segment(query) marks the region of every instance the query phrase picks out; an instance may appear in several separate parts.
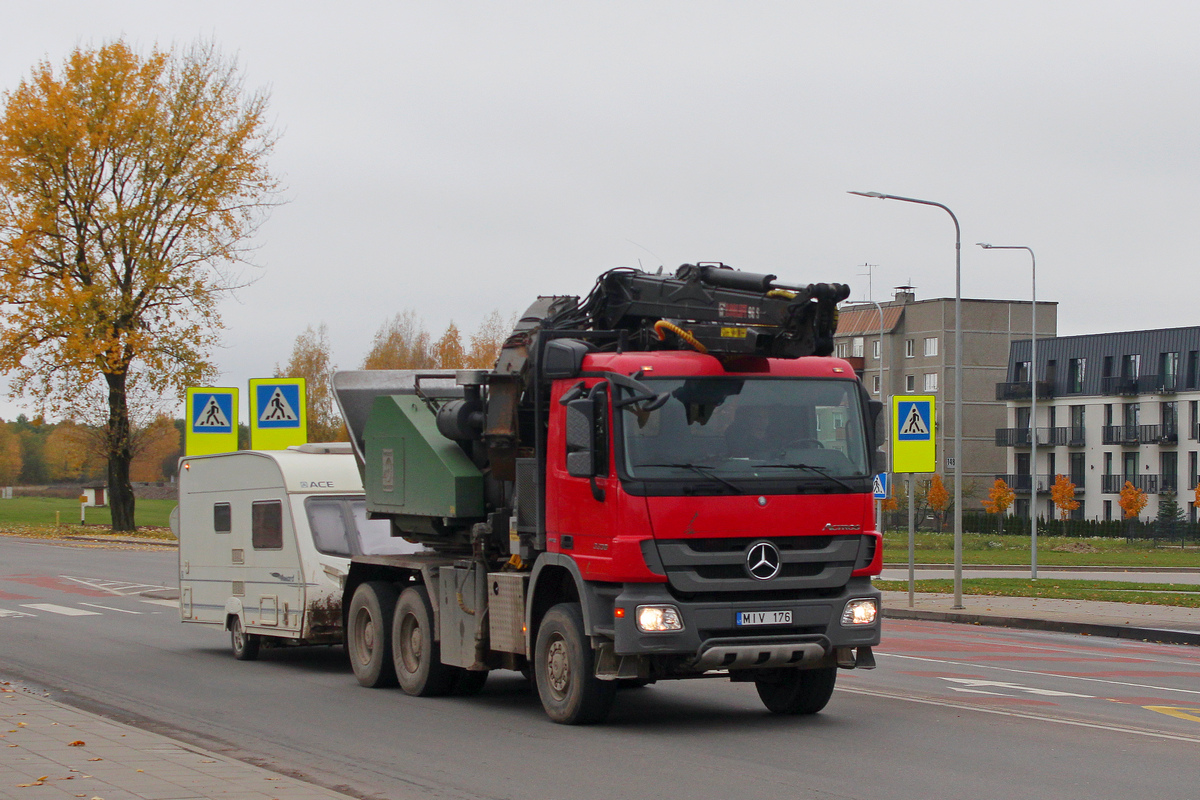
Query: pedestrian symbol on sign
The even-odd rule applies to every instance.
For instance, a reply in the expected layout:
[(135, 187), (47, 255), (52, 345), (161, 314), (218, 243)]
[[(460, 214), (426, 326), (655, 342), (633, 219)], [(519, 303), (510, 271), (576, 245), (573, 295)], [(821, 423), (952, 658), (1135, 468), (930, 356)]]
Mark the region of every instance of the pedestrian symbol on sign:
[(928, 428), (919, 411), (917, 404), (913, 404), (907, 417), (901, 428), (901, 435), (912, 435), (926, 437), (929, 435)]
[(298, 422), (299, 416), (289, 403), (280, 386), (276, 386), (273, 393), (264, 408), (260, 417), (260, 422)]
[(225, 433), (230, 431), (232, 427), (230, 421), (232, 401), (229, 395), (223, 395), (209, 394), (206, 402), (199, 404), (199, 411), (194, 419), (193, 427), (197, 432), (210, 433)]

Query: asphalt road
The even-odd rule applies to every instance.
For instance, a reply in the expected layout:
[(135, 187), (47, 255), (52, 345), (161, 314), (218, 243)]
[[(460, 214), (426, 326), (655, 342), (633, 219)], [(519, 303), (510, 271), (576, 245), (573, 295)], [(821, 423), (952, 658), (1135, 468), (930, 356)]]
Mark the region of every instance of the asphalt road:
[(258, 662), (234, 662), (224, 632), (179, 623), (177, 612), (140, 594), (153, 586), (172, 586), (177, 568), (175, 554), (67, 548), (0, 538), (0, 675), (43, 685), (58, 698), (361, 796), (397, 798), (494, 798), (608, 800), (619, 798), (994, 798), (1200, 798), (1200, 649), (939, 623), (888, 621), (876, 671), (842, 672), (830, 707), (816, 717), (785, 719), (765, 714), (752, 686), (719, 680), (676, 682), (623, 691), (608, 725), (589, 728), (560, 727), (546, 720), (534, 695), (517, 673), (497, 672), (479, 697), (426, 699), (359, 687), (337, 648), (266, 649)]

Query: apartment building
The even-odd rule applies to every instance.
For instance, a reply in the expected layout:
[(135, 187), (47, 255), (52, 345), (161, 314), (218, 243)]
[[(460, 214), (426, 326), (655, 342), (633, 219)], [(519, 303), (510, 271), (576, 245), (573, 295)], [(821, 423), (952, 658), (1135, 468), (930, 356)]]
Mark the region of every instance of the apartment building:
[[(900, 287), (891, 301), (875, 304), (845, 304), (841, 307), (835, 343), (836, 353), (850, 360), (872, 396), (890, 406), (889, 397), (899, 394), (928, 394), (936, 396), (938, 467), (944, 477), (953, 474), (947, 462), (953, 456), (954, 420), (955, 304), (953, 298), (917, 300), (911, 287)], [(1006, 401), (996, 398), (995, 385), (1006, 380), (1012, 345), (1017, 340), (1029, 338), (1031, 330), (1031, 305), (1030, 301), (974, 299), (961, 300), (963, 320), (963, 459), (964, 491), (975, 496), (964, 502), (964, 507), (979, 507), (996, 475), (1006, 469), (1005, 452), (995, 447), (995, 429), (1006, 425)], [(1038, 302), (1037, 309), (1038, 337), (1054, 337), (1057, 329), (1057, 302)]]
[[(1013, 342), (1005, 381), (997, 384), (996, 397), (1007, 402), (1007, 423), (995, 432), (995, 447), (1006, 454), (1006, 470), (1000, 476), (1018, 493), (1014, 513), (1028, 515), (1030, 502), (1036, 503), (1040, 515), (1050, 516), (1056, 513), (1048, 491), (1060, 473), (1076, 485), (1076, 518), (1107, 520), (1122, 518), (1118, 495), (1127, 480), (1150, 496), (1141, 518), (1155, 517), (1161, 496), (1176, 492), (1179, 505), (1196, 521), (1192, 490), (1200, 480), (1200, 326), (1064, 337), (1037, 341), (1037, 369), (1031, 369), (1029, 339)], [(1031, 463), (1032, 435), (1037, 436), (1037, 464)], [(1037, 401), (1031, 403), (1035, 378)]]

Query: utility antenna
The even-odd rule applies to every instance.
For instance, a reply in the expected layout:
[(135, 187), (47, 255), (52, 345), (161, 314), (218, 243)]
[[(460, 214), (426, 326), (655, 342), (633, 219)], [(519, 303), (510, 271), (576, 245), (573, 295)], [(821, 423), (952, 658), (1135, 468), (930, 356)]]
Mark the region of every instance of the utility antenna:
[(867, 302), (873, 302), (873, 269), (879, 265), (872, 265), (868, 263), (865, 263), (859, 266), (866, 268), (868, 272), (862, 273), (858, 273), (858, 275), (864, 275), (868, 277), (868, 293)]

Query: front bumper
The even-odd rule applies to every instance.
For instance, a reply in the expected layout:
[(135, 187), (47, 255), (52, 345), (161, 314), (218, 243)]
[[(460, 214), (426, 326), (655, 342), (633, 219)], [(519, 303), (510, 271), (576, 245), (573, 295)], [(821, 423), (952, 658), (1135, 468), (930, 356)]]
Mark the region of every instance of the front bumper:
[[(845, 626), (841, 624), (842, 613), (849, 599), (874, 598), (880, 608), (881, 593), (871, 585), (869, 578), (852, 578), (838, 595), (816, 598), (685, 601), (674, 597), (664, 584), (626, 584), (614, 600), (614, 608), (625, 608), (624, 617), (614, 617), (614, 651), (617, 656), (670, 655), (694, 658), (696, 666), (706, 669), (718, 669), (757, 666), (807, 665), (826, 657), (836, 648), (872, 647), (880, 642), (880, 616), (870, 625)], [(636, 607), (648, 604), (670, 604), (678, 609), (684, 626), (681, 631), (650, 633), (641, 632), (636, 626)], [(793, 622), (788, 625), (738, 626), (735, 619), (738, 612), (778, 611), (791, 610)]]

